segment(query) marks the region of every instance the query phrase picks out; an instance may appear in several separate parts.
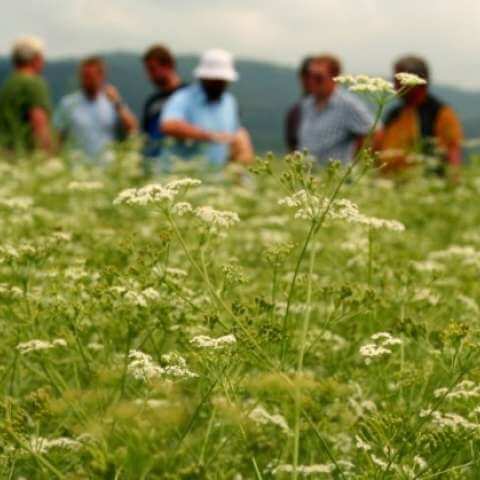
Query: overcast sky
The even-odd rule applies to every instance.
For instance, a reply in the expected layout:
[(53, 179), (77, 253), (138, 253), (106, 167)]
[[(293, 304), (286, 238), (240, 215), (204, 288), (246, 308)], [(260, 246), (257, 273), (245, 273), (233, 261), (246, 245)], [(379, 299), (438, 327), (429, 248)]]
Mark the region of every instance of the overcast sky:
[(66, 56), (110, 50), (142, 51), (151, 42), (163, 42), (179, 53), (197, 53), (209, 47), (221, 47), (229, 49), (238, 56), (295, 65), (305, 53), (329, 51), (339, 54), (344, 60), (346, 70), (352, 73), (388, 74), (392, 59), (406, 52), (415, 52), (426, 56), (431, 61), (436, 82), (480, 88), (480, 42), (477, 35), (480, 30), (480, 0), (11, 0), (3, 0), (0, 36), (0, 53), (6, 53), (13, 39), (20, 34), (34, 33), (43, 37), (47, 41), (49, 54), (53, 57)]

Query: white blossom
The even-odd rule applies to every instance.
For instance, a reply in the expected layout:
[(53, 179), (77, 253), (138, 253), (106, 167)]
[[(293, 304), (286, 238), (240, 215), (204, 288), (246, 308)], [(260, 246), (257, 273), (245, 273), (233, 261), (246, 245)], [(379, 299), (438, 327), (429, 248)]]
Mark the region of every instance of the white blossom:
[(195, 215), (203, 222), (208, 225), (214, 228), (229, 228), (231, 227), (240, 221), (238, 214), (234, 212), (226, 211), (222, 211), (216, 210), (209, 206), (198, 207), (195, 211)]
[(179, 216), (183, 216), (193, 211), (192, 205), (188, 202), (177, 202), (172, 208), (172, 213), (173, 213)]
[(236, 343), (236, 337), (232, 334), (216, 338), (212, 338), (208, 336), (204, 335), (200, 335), (195, 337), (191, 339), (190, 343), (195, 346), (199, 348), (214, 349), (214, 350), (223, 348), (224, 347), (232, 345)]
[(379, 77), (372, 77), (365, 75), (359, 75), (355, 76), (349, 75), (342, 75), (344, 76), (339, 76), (334, 79), (337, 83), (347, 86), (349, 90), (354, 92), (372, 94), (395, 95), (396, 93), (393, 83)]
[[(313, 465), (297, 465), (296, 470), (300, 475), (305, 477), (323, 474), (330, 475), (336, 468), (334, 464), (315, 464)], [(294, 472), (295, 468), (292, 464), (281, 464), (276, 467), (272, 470), (272, 474), (275, 475), (285, 473), (290, 473)]]
[(363, 345), (360, 349), (359, 353), (364, 359), (366, 364), (368, 365), (374, 360), (384, 357), (389, 356), (392, 352), (391, 348), (387, 348), (389, 347), (396, 346), (402, 344), (401, 340), (392, 336), (391, 334), (384, 332), (380, 332), (371, 336), (371, 340), (374, 342)]
[(413, 87), (427, 84), (427, 81), (424, 79), (415, 74), (403, 72), (395, 74), (395, 77), (403, 87)]
[(22, 210), (28, 210), (34, 203), (32, 197), (14, 197), (10, 198), (0, 198), (0, 207), (11, 209)]
[(19, 343), (16, 348), (22, 356), (23, 355), (36, 351), (41, 351), (50, 350), (59, 347), (67, 347), (67, 342), (62, 338), (58, 338), (51, 341), (51, 342), (39, 339), (35, 339), (25, 342)]
[(136, 350), (130, 350), (129, 356), (128, 372), (135, 378), (147, 382), (156, 379), (166, 378), (181, 379), (195, 378), (197, 375), (188, 369), (185, 359), (176, 353), (163, 354), (161, 358), (164, 365), (162, 366), (154, 362), (151, 356), (140, 351)]
[(49, 452), (49, 450), (57, 448), (67, 450), (76, 451), (82, 448), (82, 443), (77, 440), (72, 439), (67, 437), (61, 437), (50, 439), (38, 436), (31, 436), (28, 443), (30, 448), (33, 452), (38, 453), (44, 454)]
[(145, 206), (150, 204), (154, 204), (162, 206), (170, 207), (181, 190), (198, 185), (202, 182), (199, 180), (188, 178), (178, 180), (175, 180), (165, 185), (157, 184), (152, 184), (139, 188), (133, 188), (127, 189), (121, 192), (114, 201), (114, 204), (121, 204)]
[(260, 424), (268, 424), (270, 423), (277, 426), (285, 432), (290, 435), (291, 431), (286, 420), (282, 415), (278, 414), (270, 414), (266, 409), (261, 406), (257, 406), (249, 413), (248, 418), (254, 422)]
[(98, 191), (103, 190), (104, 186), (103, 182), (97, 181), (73, 181), (68, 184), (68, 190), (82, 192), (87, 192)]

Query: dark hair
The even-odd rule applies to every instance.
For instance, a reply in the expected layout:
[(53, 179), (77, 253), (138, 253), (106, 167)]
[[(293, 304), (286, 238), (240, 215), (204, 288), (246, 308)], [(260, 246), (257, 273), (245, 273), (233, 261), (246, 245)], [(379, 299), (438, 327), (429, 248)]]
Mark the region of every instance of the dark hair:
[(80, 72), (84, 67), (91, 66), (96, 66), (102, 70), (104, 73), (106, 69), (106, 65), (105, 62), (103, 58), (99, 56), (90, 56), (83, 59), (80, 63), (79, 68)]
[(394, 69), (396, 73), (409, 73), (418, 75), (421, 78), (428, 81), (430, 76), (429, 66), (425, 59), (418, 56), (413, 55), (409, 55), (401, 58), (396, 61), (394, 65)]
[(147, 50), (143, 56), (143, 63), (150, 60), (154, 60), (161, 65), (168, 66), (175, 68), (175, 59), (173, 55), (170, 50), (166, 47), (159, 44), (157, 44), (152, 46)]
[(301, 77), (303, 77), (308, 74), (308, 70), (313, 57), (312, 56), (308, 56), (304, 58), (301, 63), (298, 70), (298, 75)]
[(323, 54), (316, 56), (312, 57), (310, 61), (312, 63), (327, 63), (329, 68), (330, 74), (334, 77), (339, 76), (342, 72), (342, 65), (340, 60), (335, 56), (331, 54)]

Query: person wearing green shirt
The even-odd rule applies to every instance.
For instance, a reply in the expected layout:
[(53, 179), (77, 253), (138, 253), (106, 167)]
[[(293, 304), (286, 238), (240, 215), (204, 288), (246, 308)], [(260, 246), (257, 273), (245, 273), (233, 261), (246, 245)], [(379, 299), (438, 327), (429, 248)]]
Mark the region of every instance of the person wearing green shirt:
[(12, 48), (12, 61), (14, 70), (5, 82), (0, 91), (0, 149), (15, 153), (28, 154), (37, 149), (47, 152), (51, 152), (53, 148), (53, 137), (50, 124), (51, 104), (49, 92), (46, 84), (41, 75), (44, 65), (44, 46), (42, 41), (34, 37), (25, 37), (17, 40)]

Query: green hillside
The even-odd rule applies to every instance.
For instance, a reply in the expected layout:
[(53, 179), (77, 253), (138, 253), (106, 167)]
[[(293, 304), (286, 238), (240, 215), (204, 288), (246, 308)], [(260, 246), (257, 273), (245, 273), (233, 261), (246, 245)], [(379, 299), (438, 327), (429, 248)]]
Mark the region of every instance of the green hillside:
[[(283, 147), (282, 135), (284, 114), (288, 107), (296, 98), (298, 94), (295, 71), (290, 68), (263, 62), (241, 60), (236, 63), (242, 79), (233, 87), (240, 103), (243, 121), (252, 134), (256, 148), (261, 152), (269, 150), (282, 151)], [(110, 53), (105, 55), (109, 67), (110, 79), (120, 90), (127, 101), (138, 115), (141, 110), (143, 101), (152, 89), (145, 76), (139, 55), (127, 53)], [(468, 137), (480, 137), (480, 92), (467, 91), (452, 87), (438, 86), (435, 90), (443, 99), (455, 107), (462, 119)], [(78, 60), (72, 58), (49, 62), (45, 73), (52, 89), (54, 100), (57, 101), (64, 94), (76, 88), (76, 67)], [(185, 79), (192, 79), (190, 74), (196, 62), (196, 58), (192, 56), (181, 56), (179, 60), (179, 69)], [(0, 59), (0, 82), (4, 78), (10, 68), (7, 59)]]

